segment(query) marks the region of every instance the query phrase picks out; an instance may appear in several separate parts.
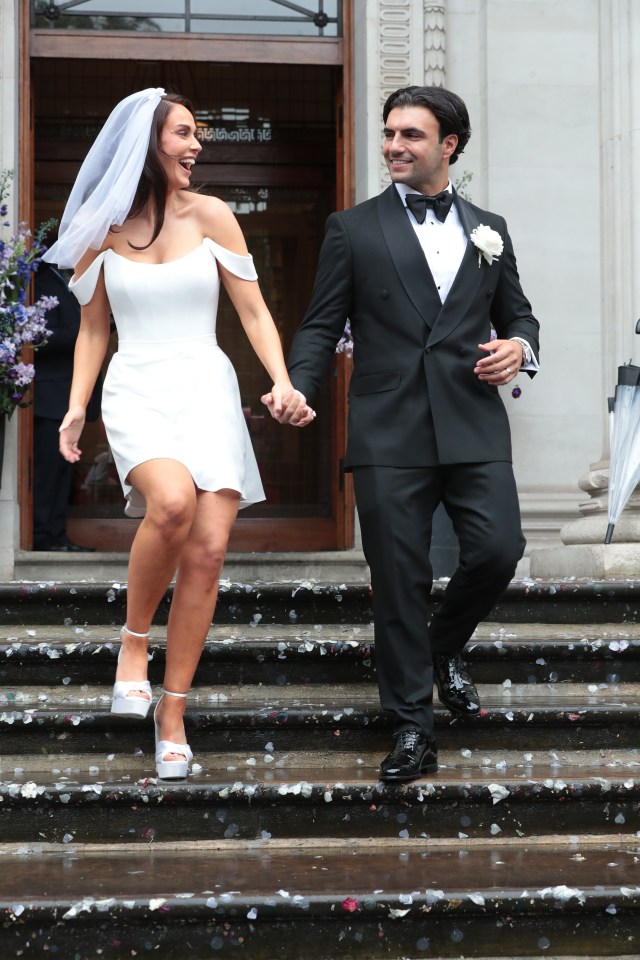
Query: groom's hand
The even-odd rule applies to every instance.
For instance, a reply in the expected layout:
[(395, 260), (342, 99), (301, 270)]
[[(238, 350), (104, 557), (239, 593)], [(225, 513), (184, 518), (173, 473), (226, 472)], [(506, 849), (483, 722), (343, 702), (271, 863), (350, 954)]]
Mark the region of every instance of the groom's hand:
[(517, 340), (505, 340), (495, 339), (483, 344), (478, 344), (478, 348), (489, 355), (477, 361), (474, 372), (480, 380), (498, 386), (507, 384), (516, 377), (523, 362), (523, 347)]
[(306, 400), (303, 394), (292, 388), (281, 390), (275, 383), (271, 391), (261, 397), (261, 401), (268, 409), (272, 417), (281, 423), (302, 427), (311, 423), (316, 416), (315, 411), (306, 404)]

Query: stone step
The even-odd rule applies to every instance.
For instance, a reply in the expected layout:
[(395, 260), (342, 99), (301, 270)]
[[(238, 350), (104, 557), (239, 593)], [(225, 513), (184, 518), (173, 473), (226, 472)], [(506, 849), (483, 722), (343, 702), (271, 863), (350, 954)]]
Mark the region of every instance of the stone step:
[[(217, 751), (262, 751), (269, 741), (277, 751), (309, 749), (326, 750), (339, 743), (343, 750), (388, 750), (389, 726), (381, 711), (374, 686), (350, 684), (329, 687), (253, 686), (222, 692), (218, 689), (202, 687), (189, 698), (187, 732), (194, 750), (208, 750), (213, 737)], [(560, 685), (534, 685), (480, 689), (482, 709), (479, 717), (468, 720), (454, 719), (446, 708), (435, 708), (438, 742), (444, 750), (473, 747), (501, 749), (586, 749), (635, 748), (640, 717), (640, 684), (590, 690), (585, 685)], [(41, 694), (30, 688), (33, 698), (10, 699), (10, 694), (0, 715), (0, 754), (22, 753), (26, 736), (33, 751), (54, 755), (67, 752), (124, 753), (141, 749), (151, 738), (151, 718), (144, 722), (111, 717), (108, 688), (57, 688)]]
[[(369, 623), (371, 619), (371, 592), (368, 584), (360, 581), (335, 583), (314, 581), (310, 579), (268, 583), (262, 582), (237, 583), (222, 579), (215, 618), (216, 623), (250, 624), (255, 622), (288, 624), (339, 623)], [(542, 623), (637, 623), (640, 619), (640, 585), (638, 581), (519, 580), (512, 582), (492, 613), (491, 619), (504, 624), (533, 622)], [(84, 626), (109, 620), (114, 625), (121, 625), (125, 617), (126, 583), (118, 581), (86, 582), (0, 582), (0, 623), (19, 623), (29, 626), (41, 624)], [(429, 603), (432, 608), (440, 602), (447, 585), (446, 581), (438, 580), (434, 584)], [(173, 590), (169, 587), (165, 600), (158, 609), (156, 621), (165, 623)]]
[(15, 846), (0, 850), (11, 865), (0, 881), (0, 911), (5, 955), (92, 957), (99, 942), (105, 956), (151, 955), (160, 959), (242, 954), (256, 960), (322, 960), (469, 956), (607, 956), (637, 953), (640, 948), (639, 843), (629, 835), (605, 841), (575, 838), (569, 843), (553, 836), (546, 843), (510, 842), (436, 844), (425, 840), (402, 844), (358, 843), (261, 842), (243, 846), (237, 842), (83, 848), (69, 843), (63, 850)]
[[(0, 584), (0, 856), (12, 867), (0, 873), (1, 956), (92, 958), (146, 955), (182, 959), (222, 955), (289, 960), (414, 960), (418, 957), (587, 957), (640, 955), (640, 753), (637, 733), (640, 717), (640, 584), (524, 581), (514, 584), (469, 645), (468, 657), (484, 706), (477, 721), (462, 721), (436, 706), (440, 771), (408, 785), (383, 785), (378, 780), (378, 764), (390, 747), (389, 727), (377, 699), (370, 591), (366, 584), (301, 581), (268, 584), (225, 583), (188, 706), (187, 731), (196, 756), (192, 774), (184, 782), (161, 782), (154, 776), (152, 723), (111, 717), (110, 694), (127, 592), (124, 583)], [(170, 590), (152, 629), (150, 679), (158, 685), (163, 671)], [(431, 605), (438, 604), (446, 584), (437, 583)]]
[(1, 840), (60, 843), (79, 842), (165, 841), (319, 837), (412, 839), (518, 837), (544, 836), (552, 822), (555, 833), (573, 835), (590, 831), (602, 836), (640, 830), (640, 750), (620, 755), (615, 761), (588, 750), (569, 761), (522, 754), (512, 765), (467, 751), (441, 753), (439, 773), (406, 785), (382, 784), (378, 779), (379, 756), (327, 756), (321, 766), (317, 757), (291, 756), (271, 752), (225, 764), (218, 755), (196, 754), (197, 769), (183, 782), (157, 781), (151, 753), (137, 758), (137, 765), (99, 758), (77, 767), (73, 757), (68, 765), (33, 765), (30, 757), (19, 757), (11, 770), (5, 756), (0, 776)]
[[(378, 703), (376, 686), (368, 683), (296, 684), (238, 683), (234, 685), (196, 685), (188, 695), (188, 710), (193, 713), (192, 709), (243, 709), (254, 703), (259, 703), (258, 710), (304, 707), (325, 713), (332, 710), (342, 715), (333, 717), (337, 722), (354, 711), (334, 704), (345, 704), (350, 699), (362, 709), (370, 709)], [(482, 708), (508, 710), (546, 707), (551, 703), (567, 710), (633, 705), (640, 697), (640, 683), (619, 683), (585, 684), (581, 683), (515, 684), (507, 679), (501, 684), (478, 684)], [(6, 711), (16, 708), (31, 715), (31, 720), (38, 720), (44, 710), (55, 710), (63, 713), (110, 709), (112, 684), (75, 684), (66, 676), (60, 683), (0, 690), (0, 707)], [(163, 691), (161, 685), (152, 685), (153, 702), (157, 701)], [(438, 705), (437, 690), (433, 699)]]
[[(322, 581), (369, 581), (369, 572), (361, 549), (307, 552), (253, 553), (228, 552), (225, 558), (223, 577), (234, 582), (284, 580), (299, 578), (316, 578)], [(17, 551), (15, 561), (15, 577), (20, 580), (41, 581), (53, 580), (75, 582), (79, 580), (126, 581), (128, 573), (129, 552), (66, 553), (35, 551)]]
[[(305, 626), (257, 624), (253, 627), (218, 625), (210, 629), (197, 674), (197, 682), (211, 684), (262, 683), (286, 684), (372, 681), (375, 677), (375, 649), (371, 624), (311, 625)], [(637, 681), (640, 676), (640, 625), (572, 625), (522, 624), (509, 629), (487, 622), (477, 630), (465, 653), (477, 682), (551, 683), (590, 680), (595, 683)], [(0, 627), (0, 682), (3, 686), (47, 684), (54, 682), (97, 683), (113, 673), (120, 644), (119, 632), (107, 625), (34, 627), (11, 624)], [(152, 629), (150, 648), (150, 675), (152, 682), (161, 682), (165, 659), (166, 627), (160, 624)]]
[[(506, 627), (496, 621), (486, 621), (479, 625), (471, 641), (494, 642), (505, 639), (520, 642), (563, 641), (593, 645), (616, 641), (637, 642), (640, 638), (640, 623), (541, 623), (527, 622), (510, 624)], [(257, 621), (248, 625), (238, 624), (212, 624), (208, 636), (210, 640), (225, 641), (236, 639), (265, 639), (291, 641), (302, 638), (324, 636), (369, 642), (373, 641), (373, 622), (359, 623), (298, 625), (289, 623), (265, 625)], [(0, 641), (17, 640), (27, 643), (33, 640), (70, 642), (77, 641), (120, 641), (119, 629), (105, 622), (83, 626), (45, 624), (32, 627), (17, 623), (0, 623)], [(151, 628), (151, 637), (160, 642), (166, 638), (166, 624), (154, 623)]]
[[(568, 750), (564, 749), (522, 751), (473, 747), (465, 747), (458, 750), (439, 749), (440, 772), (454, 766), (465, 777), (478, 770), (485, 772), (494, 768), (502, 773), (517, 774), (523, 770), (543, 766), (552, 768), (551, 777), (560, 777), (565, 766), (595, 771), (592, 775), (606, 778), (608, 769), (629, 768), (629, 777), (636, 777), (640, 763), (640, 747), (629, 749)], [(91, 753), (34, 754), (26, 741), (24, 746), (29, 748), (28, 753), (0, 756), (0, 779), (5, 781), (18, 778), (27, 781), (44, 777), (57, 780), (65, 777), (94, 783), (98, 774), (103, 778), (118, 778), (128, 776), (130, 780), (147, 779), (148, 771), (141, 769), (141, 759), (145, 754), (109, 754), (99, 757)], [(225, 770), (235, 777), (237, 772), (270, 777), (269, 770), (284, 768), (288, 770), (338, 768), (377, 769), (381, 756), (379, 751), (342, 751), (334, 745), (327, 751), (321, 751), (310, 745), (307, 750), (278, 753), (268, 741), (263, 750), (253, 755), (243, 752), (226, 751), (222, 755), (212, 748), (199, 752), (196, 760), (205, 773), (210, 769)]]

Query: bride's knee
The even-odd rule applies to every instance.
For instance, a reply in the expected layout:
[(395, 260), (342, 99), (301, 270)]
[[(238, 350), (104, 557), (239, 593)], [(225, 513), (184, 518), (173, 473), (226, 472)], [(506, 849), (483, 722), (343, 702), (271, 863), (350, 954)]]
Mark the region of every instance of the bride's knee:
[(147, 517), (163, 536), (171, 536), (189, 529), (195, 515), (196, 503), (195, 495), (188, 491), (168, 491), (148, 504)]
[(187, 543), (182, 555), (180, 565), (181, 569), (191, 575), (195, 575), (213, 582), (219, 578), (225, 560), (227, 544), (227, 538), (211, 537), (213, 538), (192, 544)]

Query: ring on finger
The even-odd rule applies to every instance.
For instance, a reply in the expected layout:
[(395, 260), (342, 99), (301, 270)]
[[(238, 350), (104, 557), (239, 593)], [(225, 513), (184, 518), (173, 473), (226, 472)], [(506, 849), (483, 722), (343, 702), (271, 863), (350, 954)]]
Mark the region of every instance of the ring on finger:
[(509, 367), (508, 367), (504, 369), (506, 373), (509, 377), (511, 375), (511, 371)]

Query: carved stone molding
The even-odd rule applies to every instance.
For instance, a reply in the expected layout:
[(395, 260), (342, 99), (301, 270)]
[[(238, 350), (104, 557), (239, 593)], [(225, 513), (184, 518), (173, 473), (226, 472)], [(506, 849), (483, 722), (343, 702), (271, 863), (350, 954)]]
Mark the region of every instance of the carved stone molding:
[[(445, 0), (424, 0), (421, 12), (423, 28), (421, 33), (415, 29), (417, 0), (378, 0), (379, 46), (379, 71), (380, 111), (392, 91), (416, 83), (443, 86), (445, 82), (446, 35), (445, 30)], [(381, 159), (380, 168), (380, 180), (382, 189), (390, 182), (385, 162)], [(417, 66), (422, 63), (418, 73)]]
[(424, 0), (424, 85), (445, 86), (446, 82), (446, 42), (445, 19), (445, 3), (431, 0)]
[[(378, 15), (379, 29), (380, 113), (389, 95), (397, 89), (411, 84), (412, 50), (412, 0), (379, 0)], [(381, 156), (380, 165), (380, 176), (382, 189), (391, 181), (385, 163)]]

